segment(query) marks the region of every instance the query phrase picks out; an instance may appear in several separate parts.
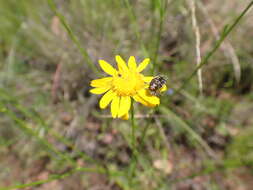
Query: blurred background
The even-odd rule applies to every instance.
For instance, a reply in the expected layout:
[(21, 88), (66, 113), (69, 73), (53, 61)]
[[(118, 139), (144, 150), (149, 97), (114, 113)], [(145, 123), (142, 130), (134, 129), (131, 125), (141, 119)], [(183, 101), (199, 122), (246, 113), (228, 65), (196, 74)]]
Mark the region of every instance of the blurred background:
[[(253, 84), (253, 31), (252, 11), (247, 13), (209, 60), (201, 69), (202, 74), (193, 76), (192, 80), (187, 79), (194, 71), (199, 59), (203, 59), (214, 46), (222, 33), (242, 12), (251, 1), (236, 1), (204, 0), (200, 1), (186, 0), (51, 0), (44, 1), (34, 0), (0, 0), (0, 189), (69, 190), (143, 190), (206, 190), (230, 189), (235, 190), (250, 190), (253, 186), (253, 116)], [(117, 53), (127, 60), (132, 54), (139, 62), (147, 57), (151, 58), (151, 63), (144, 73), (157, 75), (161, 74), (167, 76), (169, 91), (161, 96), (161, 105), (154, 110), (135, 103), (138, 154), (136, 162), (132, 162), (133, 153), (130, 148), (131, 134), (131, 122), (111, 119), (109, 109), (100, 110), (98, 106), (99, 96), (89, 94), (89, 82), (93, 79), (105, 76), (98, 66), (98, 60), (103, 59), (115, 66), (114, 57)], [(184, 88), (176, 91), (184, 83)], [(198, 83), (201, 78), (203, 87)]]

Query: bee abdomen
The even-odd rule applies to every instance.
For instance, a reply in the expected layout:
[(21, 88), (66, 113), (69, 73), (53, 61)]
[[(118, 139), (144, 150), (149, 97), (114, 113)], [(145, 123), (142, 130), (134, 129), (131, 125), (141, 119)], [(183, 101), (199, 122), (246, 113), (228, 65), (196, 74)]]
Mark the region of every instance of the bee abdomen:
[(160, 91), (158, 90), (162, 88), (165, 83), (166, 85), (166, 80), (165, 78), (161, 76), (156, 76), (158, 77), (153, 78), (150, 83), (149, 86), (149, 90), (151, 94), (157, 94), (157, 92)]

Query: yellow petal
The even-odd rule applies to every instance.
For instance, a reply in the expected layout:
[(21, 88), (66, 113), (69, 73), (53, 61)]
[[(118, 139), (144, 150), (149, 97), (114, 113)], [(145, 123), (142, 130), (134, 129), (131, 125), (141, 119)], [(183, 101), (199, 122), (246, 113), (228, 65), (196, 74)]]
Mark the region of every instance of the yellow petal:
[(125, 61), (121, 58), (122, 57), (118, 55), (117, 54), (115, 58), (118, 66), (118, 69), (120, 74), (128, 73), (129, 70), (127, 66), (126, 65)]
[(110, 87), (102, 87), (98, 88), (94, 88), (90, 90), (90, 93), (97, 94), (102, 94), (109, 90)]
[(151, 59), (147, 58), (145, 59), (141, 62), (137, 68), (137, 72), (141, 72), (142, 71), (146, 68), (150, 61), (150, 60)]
[(111, 82), (113, 78), (111, 77), (104, 77), (104, 78), (92, 80), (90, 83), (90, 86), (95, 87), (105, 87), (110, 86), (110, 82)]
[(160, 90), (160, 92), (165, 92), (167, 90), (167, 86), (165, 85), (164, 84)]
[(101, 109), (105, 109), (112, 100), (116, 95), (116, 93), (111, 90), (110, 90), (104, 95), (103, 96), (100, 100), (99, 105)]
[(130, 119), (129, 118), (129, 114), (128, 113), (124, 115), (121, 117), (121, 119), (126, 120)]
[(142, 90), (138, 91), (139, 96), (150, 104), (155, 105), (159, 105), (160, 103), (160, 99), (156, 96), (151, 95), (147, 89), (140, 89)]
[(150, 103), (146, 101), (137, 94), (138, 95), (133, 96), (133, 98), (135, 101), (140, 103), (148, 107), (154, 107), (157, 105), (151, 104)]
[(117, 70), (113, 68), (110, 64), (103, 60), (99, 60), (99, 64), (101, 68), (102, 68), (104, 72), (110, 75), (112, 75), (112, 76), (117, 74)]
[(128, 61), (128, 66), (131, 71), (136, 71), (137, 67), (135, 57), (134, 56), (130, 56), (129, 60)]
[(127, 113), (128, 113), (129, 110), (131, 106), (131, 98), (128, 96), (124, 96), (122, 97), (121, 97), (120, 101), (120, 105), (118, 115), (118, 117), (121, 117)]
[(154, 77), (150, 76), (145, 76), (143, 80), (144, 80), (144, 82), (150, 83), (151, 81)]
[(111, 106), (111, 113), (113, 118), (116, 118), (118, 114), (119, 110), (120, 97), (119, 96), (115, 96), (112, 101)]

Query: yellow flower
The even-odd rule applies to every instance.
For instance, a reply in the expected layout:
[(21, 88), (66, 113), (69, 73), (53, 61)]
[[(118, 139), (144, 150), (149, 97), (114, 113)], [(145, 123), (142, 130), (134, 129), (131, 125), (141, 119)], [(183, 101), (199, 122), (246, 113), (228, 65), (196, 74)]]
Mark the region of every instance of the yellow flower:
[[(99, 64), (103, 71), (111, 76), (105, 77), (100, 79), (92, 80), (90, 84), (94, 88), (90, 90), (91, 93), (96, 94), (101, 94), (105, 93), (100, 100), (99, 105), (101, 109), (105, 109), (111, 102), (111, 113), (113, 118), (117, 118), (128, 119), (129, 117), (128, 113), (131, 106), (131, 98), (144, 105), (149, 107), (153, 107), (160, 104), (160, 100), (158, 97), (151, 94), (148, 89), (149, 84), (153, 77), (149, 76), (145, 76), (140, 73), (146, 68), (150, 61), (150, 59), (146, 58), (137, 66), (134, 56), (130, 56), (127, 65), (125, 62), (119, 55), (115, 56), (118, 68), (118, 70), (114, 69), (110, 64), (103, 60), (99, 60)], [(160, 91), (166, 91), (166, 85), (164, 85)]]

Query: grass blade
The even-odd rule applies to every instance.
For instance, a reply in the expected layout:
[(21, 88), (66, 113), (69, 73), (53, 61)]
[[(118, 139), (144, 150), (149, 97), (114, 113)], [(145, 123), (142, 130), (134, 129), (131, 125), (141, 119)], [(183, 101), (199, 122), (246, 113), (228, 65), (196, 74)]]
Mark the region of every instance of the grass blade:
[(226, 27), (226, 29), (221, 35), (220, 39), (216, 41), (215, 45), (211, 50), (203, 59), (201, 62), (196, 68), (190, 75), (183, 83), (175, 92), (174, 95), (181, 91), (195, 75), (198, 71), (203, 66), (207, 64), (209, 60), (214, 54), (216, 52), (223, 42), (227, 37), (230, 34), (240, 21), (250, 9), (253, 5), (253, 1), (251, 1), (248, 5), (242, 12), (235, 20), (230, 26)]
[(182, 119), (173, 112), (165, 107), (164, 106), (160, 106), (159, 110), (160, 109), (162, 113), (169, 115), (169, 117), (167, 119), (170, 121), (168, 122), (172, 122), (183, 128), (188, 134), (192, 136), (192, 138), (196, 140), (204, 149), (208, 154), (211, 157), (215, 159), (216, 159), (215, 153), (213, 151), (203, 139), (193, 130), (191, 128), (187, 123), (185, 123), (183, 119)]
[(59, 19), (62, 24), (66, 30), (68, 34), (71, 39), (75, 44), (84, 58), (86, 60), (88, 65), (93, 72), (97, 74), (99, 73), (96, 66), (95, 65), (89, 55), (86, 49), (82, 47), (80, 42), (70, 27), (67, 23), (65, 17), (58, 11), (55, 3), (54, 0), (48, 0), (48, 4), (52, 10), (56, 15)]

